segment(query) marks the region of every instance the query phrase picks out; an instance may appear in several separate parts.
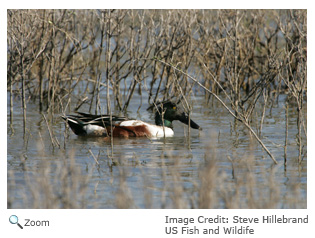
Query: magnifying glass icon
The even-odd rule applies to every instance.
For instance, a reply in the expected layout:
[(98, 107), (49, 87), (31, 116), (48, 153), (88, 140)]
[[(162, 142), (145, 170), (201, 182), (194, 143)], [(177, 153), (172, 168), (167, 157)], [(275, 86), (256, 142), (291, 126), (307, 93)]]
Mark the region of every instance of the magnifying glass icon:
[(18, 222), (18, 217), (15, 215), (11, 215), (9, 219), (10, 223), (13, 224), (17, 224), (22, 230), (23, 228)]

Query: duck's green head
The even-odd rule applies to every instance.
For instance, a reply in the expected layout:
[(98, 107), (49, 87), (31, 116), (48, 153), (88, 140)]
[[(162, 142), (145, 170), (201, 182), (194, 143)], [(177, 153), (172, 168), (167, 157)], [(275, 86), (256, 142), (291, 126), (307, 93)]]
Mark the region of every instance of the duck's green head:
[[(168, 102), (161, 105), (155, 115), (155, 121), (156, 125), (163, 126), (163, 125), (167, 127), (173, 128), (172, 123), (174, 120), (178, 120), (187, 125), (191, 124), (190, 125), (190, 127), (194, 129), (201, 129), (201, 127), (189, 118), (187, 114), (181, 109), (178, 106), (178, 105), (172, 102)], [(164, 118), (164, 122), (163, 124), (163, 120)]]

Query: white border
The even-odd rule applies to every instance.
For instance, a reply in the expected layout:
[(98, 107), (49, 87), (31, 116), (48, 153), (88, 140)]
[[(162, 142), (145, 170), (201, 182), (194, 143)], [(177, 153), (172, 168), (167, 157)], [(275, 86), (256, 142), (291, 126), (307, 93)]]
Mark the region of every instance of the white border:
[[(251, 225), (255, 230), (256, 234), (247, 237), (310, 237), (314, 232), (312, 225), (315, 225), (314, 204), (314, 173), (308, 172), (308, 209), (300, 210), (293, 209), (289, 210), (210, 210), (127, 210), (55, 210), (7, 209), (6, 197), (7, 191), (7, 156), (6, 135), (1, 134), (1, 157), (0, 174), (1, 178), (0, 215), (1, 233), (8, 237), (34, 237), (89, 237), (93, 236), (120, 237), (171, 237), (164, 232), (165, 226), (165, 216), (182, 217), (197, 217), (201, 215), (211, 217), (219, 215), (231, 218), (236, 215), (246, 217), (260, 217), (264, 215), (272, 215), (292, 217), (303, 217), (309, 214), (309, 223), (298, 225), (291, 224), (257, 225)], [(8, 3), (4, 3), (5, 9), (1, 8), (0, 21), (2, 31), (1, 38), (1, 89), (0, 100), (1, 110), (6, 111), (6, 75), (6, 9), (15, 8), (123, 8), (158, 8), (162, 9), (171, 8), (284, 8), (308, 8), (308, 92), (308, 105), (313, 105), (314, 99), (313, 95), (314, 83), (313, 57), (314, 53), (313, 45), (314, 33), (314, 10), (310, 8), (310, 1), (263, 1), (261, 6), (251, 1), (196, 1), (162, 0), (154, 2), (150, 1), (132, 1), (128, 0), (112, 1), (91, 1), (87, 2), (67, 1), (58, 1), (48, 2), (39, 1), (12, 1)], [(50, 227), (29, 227), (22, 230), (8, 222), (8, 217), (14, 213), (23, 219), (50, 220)], [(312, 121), (314, 108), (308, 106), (308, 144), (310, 144), (308, 152), (308, 171), (312, 171), (314, 167), (314, 153), (312, 149), (314, 126)], [(1, 117), (2, 132), (6, 130), (6, 118)], [(175, 237), (195, 237), (191, 235), (185, 236), (175, 235)], [(223, 236), (211, 235), (215, 237), (225, 237)], [(245, 237), (236, 235), (231, 237)]]

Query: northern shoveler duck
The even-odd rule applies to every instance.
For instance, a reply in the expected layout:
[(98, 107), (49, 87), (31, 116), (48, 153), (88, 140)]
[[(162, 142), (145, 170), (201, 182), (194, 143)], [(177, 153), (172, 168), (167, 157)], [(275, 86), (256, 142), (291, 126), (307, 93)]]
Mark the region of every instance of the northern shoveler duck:
[(191, 120), (189, 121), (188, 115), (183, 110), (179, 109), (175, 103), (171, 102), (163, 103), (158, 109), (155, 115), (155, 125), (138, 120), (131, 119), (125, 118), (127, 117), (112, 116), (111, 120), (112, 122), (112, 129), (109, 115), (94, 115), (78, 112), (76, 113), (79, 115), (73, 115), (61, 116), (67, 122), (74, 133), (80, 136), (101, 136), (106, 137), (111, 136), (111, 130), (114, 137), (163, 137), (165, 132), (165, 137), (169, 137), (174, 135), (172, 123), (174, 120), (178, 120), (194, 129), (201, 129), (201, 127)]

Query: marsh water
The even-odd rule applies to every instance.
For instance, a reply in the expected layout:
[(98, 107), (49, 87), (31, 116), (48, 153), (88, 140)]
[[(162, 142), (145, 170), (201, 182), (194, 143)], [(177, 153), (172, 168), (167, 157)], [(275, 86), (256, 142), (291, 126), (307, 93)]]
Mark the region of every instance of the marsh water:
[[(287, 165), (284, 164), (285, 123), (284, 96), (280, 96), (278, 105), (267, 111), (261, 137), (278, 162), (276, 166), (255, 140), (251, 139), (248, 130), (238, 123), (215, 101), (207, 105), (203, 97), (195, 98), (191, 118), (202, 127), (202, 131), (191, 130), (189, 135), (186, 125), (174, 121), (175, 136), (170, 138), (149, 139), (145, 138), (114, 138), (112, 147), (110, 140), (102, 138), (84, 138), (76, 136), (66, 126), (60, 115), (49, 116), (38, 112), (38, 104), (30, 102), (27, 104), (26, 133), (23, 132), (23, 118), (19, 98), (14, 99), (12, 123), (8, 114), (7, 127), (8, 208), (115, 208), (119, 207), (138, 208), (199, 208), (202, 200), (202, 189), (210, 185), (208, 208), (306, 208), (307, 188), (307, 159), (305, 155), (301, 164), (297, 162), (298, 148), (295, 137), (297, 133), (295, 110), (293, 106), (289, 108), (288, 142), (287, 153)], [(154, 119), (152, 112), (146, 110), (146, 106), (139, 107), (139, 101), (135, 99), (128, 112), (129, 117), (153, 123)], [(210, 163), (212, 167), (208, 170), (204, 170)], [(10, 108), (8, 94), (8, 112)], [(88, 110), (83, 107), (80, 111)]]

